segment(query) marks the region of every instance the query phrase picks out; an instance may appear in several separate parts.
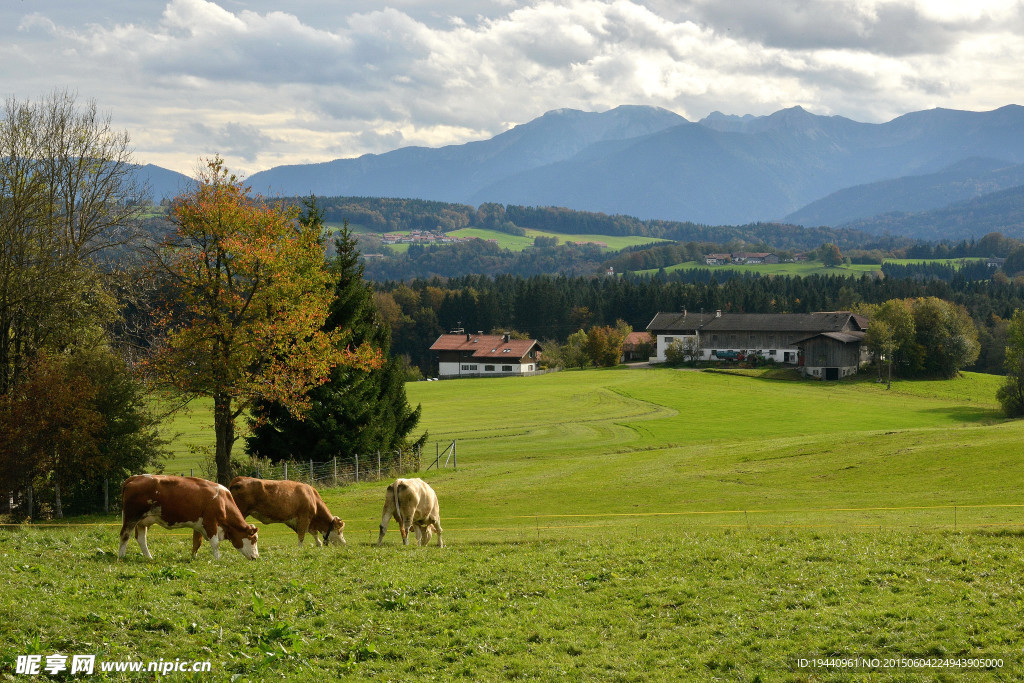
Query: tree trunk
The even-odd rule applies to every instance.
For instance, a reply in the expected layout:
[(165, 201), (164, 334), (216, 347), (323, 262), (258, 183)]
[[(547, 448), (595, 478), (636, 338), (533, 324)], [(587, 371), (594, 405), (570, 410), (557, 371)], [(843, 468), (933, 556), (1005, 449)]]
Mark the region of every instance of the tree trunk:
[(57, 519), (62, 519), (63, 517), (62, 502), (59, 482), (55, 479), (54, 483), (55, 499), (55, 511)]
[(215, 460), (217, 468), (217, 482), (227, 487), (232, 477), (231, 466), (231, 454), (234, 438), (234, 423), (231, 408), (231, 396), (225, 393), (221, 393), (214, 396), (214, 413), (216, 444)]

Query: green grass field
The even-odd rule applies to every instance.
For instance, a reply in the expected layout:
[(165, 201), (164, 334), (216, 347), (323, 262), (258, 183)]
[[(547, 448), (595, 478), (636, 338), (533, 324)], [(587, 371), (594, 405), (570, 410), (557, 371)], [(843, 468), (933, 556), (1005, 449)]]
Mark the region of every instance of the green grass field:
[[(606, 244), (606, 251), (616, 251), (632, 246), (667, 241), (662, 239), (636, 236), (612, 236), (596, 234), (580, 235), (547, 232), (529, 229), (525, 229), (526, 236), (518, 236), (503, 232), (479, 228), (464, 228), (452, 231), (450, 235), (458, 237), (474, 237), (485, 240), (496, 239), (499, 247), (513, 251), (520, 251), (533, 246), (535, 236), (557, 237), (559, 245), (568, 242), (600, 242)], [(355, 234), (380, 234), (363, 226), (350, 224), (348, 229)], [(391, 245), (391, 249), (400, 252), (407, 251), (408, 244)], [(335, 230), (341, 227), (341, 223), (327, 223), (328, 227)], [(394, 231), (400, 234), (408, 234), (409, 231)]]
[[(346, 519), (347, 548), (296, 549), (294, 534), (281, 525), (260, 525), (260, 561), (249, 562), (230, 550), (216, 563), (205, 546), (191, 562), (189, 534), (152, 529), (150, 545), (156, 559), (147, 562), (133, 544), (126, 560), (116, 560), (116, 526), (21, 528), (0, 533), (0, 678), (21, 679), (12, 673), (18, 654), (94, 653), (98, 660), (209, 659), (213, 672), (198, 680), (333, 680), (349, 677), (377, 680), (863, 680), (864, 672), (799, 667), (798, 659), (819, 656), (880, 658), (898, 666), (875, 669), (872, 680), (960, 680), (962, 669), (915, 669), (901, 659), (1001, 657), (979, 680), (1019, 680), (1024, 673), (1024, 610), (1020, 446), (1024, 424), (1002, 419), (994, 395), (1000, 378), (971, 374), (946, 382), (896, 382), (891, 390), (867, 380), (837, 383), (768, 380), (757, 376), (659, 369), (619, 368), (533, 376), (407, 384), (410, 401), (423, 406), (422, 426), (431, 432), (424, 467), (437, 442), (458, 441), (458, 468), (424, 473), (439, 495), (446, 548), (401, 548), (393, 523), (383, 548), (375, 548), (384, 484), (371, 482), (322, 491), (333, 511)], [(199, 410), (175, 425), (184, 440), (203, 446), (213, 433), (191, 423), (208, 418)], [(166, 469), (176, 473), (187, 465), (181, 454)]]

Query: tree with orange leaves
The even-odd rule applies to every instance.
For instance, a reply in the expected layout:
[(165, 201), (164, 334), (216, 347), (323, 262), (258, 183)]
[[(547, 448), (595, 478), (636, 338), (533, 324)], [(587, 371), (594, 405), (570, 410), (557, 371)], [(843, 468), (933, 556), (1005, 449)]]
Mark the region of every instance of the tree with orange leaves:
[(300, 417), (308, 407), (307, 391), (325, 381), (336, 364), (369, 370), (383, 363), (379, 352), (364, 344), (355, 349), (343, 346), (348, 330), (323, 331), (334, 290), (325, 262), (324, 234), (297, 221), (297, 210), (272, 205), (253, 193), (226, 169), (221, 158), (214, 158), (199, 174), (194, 189), (173, 201), (170, 216), (177, 229), (154, 255), (154, 264), (166, 280), (170, 296), (158, 327), (165, 332), (149, 362), (158, 377), (187, 397), (208, 396), (214, 400), (217, 478), (225, 486), (231, 479), (231, 452), (235, 437), (235, 420), (257, 399), (275, 401)]

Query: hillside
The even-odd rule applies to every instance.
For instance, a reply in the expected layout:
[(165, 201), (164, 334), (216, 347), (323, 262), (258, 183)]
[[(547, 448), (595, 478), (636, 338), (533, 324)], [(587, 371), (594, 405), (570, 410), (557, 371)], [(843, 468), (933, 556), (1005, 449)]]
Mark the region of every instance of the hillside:
[(955, 203), (969, 200), (1024, 184), (1024, 165), (1008, 165), (1004, 162), (992, 159), (968, 159), (937, 173), (906, 177), (847, 188), (810, 204), (784, 218), (788, 222), (804, 226), (842, 225), (884, 214), (899, 213), (916, 213), (943, 208)]
[[(887, 179), (933, 174), (973, 158), (993, 159), (1010, 166), (1024, 163), (1024, 107), (1010, 106), (988, 112), (966, 112), (940, 109), (911, 113), (883, 124), (866, 124), (835, 116), (817, 116), (797, 107), (762, 117), (711, 116), (695, 124), (667, 111), (648, 107), (621, 107), (599, 114), (560, 109), (487, 140), (435, 149), (405, 148), (382, 154), (309, 165), (281, 167), (252, 175), (250, 179), (256, 190), (281, 195), (355, 195), (420, 198), (478, 205), (489, 202), (529, 206), (550, 205), (614, 214), (711, 224), (737, 224), (776, 219), (840, 190)], [(989, 174), (992, 168), (979, 168), (978, 174)]]
[(956, 203), (944, 208), (916, 213), (903, 213), (887, 214), (851, 222), (844, 226), (854, 230), (878, 234), (904, 235), (926, 240), (953, 240), (976, 239), (989, 233), (998, 232), (1007, 237), (1024, 239), (1024, 186), (1019, 186), (970, 200)]

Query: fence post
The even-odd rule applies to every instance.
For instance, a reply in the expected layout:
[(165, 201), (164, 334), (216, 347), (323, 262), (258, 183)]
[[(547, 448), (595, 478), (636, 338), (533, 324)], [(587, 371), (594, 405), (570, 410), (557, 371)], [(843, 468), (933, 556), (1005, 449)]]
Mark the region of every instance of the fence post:
[(288, 480), (288, 463), (286, 460), (284, 463), (284, 468), (283, 472), (284, 476), (284, 480)]
[(313, 462), (311, 458), (310, 461), (310, 484), (315, 486), (314, 475)]
[(454, 439), (452, 446), (453, 452), (453, 469), (457, 472), (457, 457), (456, 442)]
[(337, 485), (337, 457), (335, 456), (333, 460), (333, 482), (336, 487)]
[(33, 489), (32, 485), (29, 485), (28, 490), (28, 517), (30, 520), (33, 518), (34, 510)]
[(109, 478), (104, 476), (104, 514), (109, 514)]
[(358, 485), (359, 481), (359, 457), (357, 452), (355, 455), (355, 481)]
[(381, 451), (377, 450), (377, 473), (378, 481), (380, 481), (382, 477), (381, 476), (381, 461), (380, 452)]

